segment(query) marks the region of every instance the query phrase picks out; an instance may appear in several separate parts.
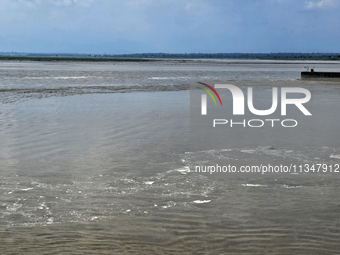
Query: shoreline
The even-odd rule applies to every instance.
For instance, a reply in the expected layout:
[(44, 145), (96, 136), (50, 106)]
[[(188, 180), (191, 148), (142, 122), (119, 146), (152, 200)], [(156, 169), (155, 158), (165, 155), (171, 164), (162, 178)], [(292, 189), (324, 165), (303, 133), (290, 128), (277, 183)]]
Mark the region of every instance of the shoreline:
[(0, 55), (0, 62), (13, 61), (24, 62), (90, 62), (88, 63), (97, 62), (161, 62), (196, 63), (225, 63), (232, 64), (234, 63), (245, 64), (249, 63), (266, 64), (305, 63), (311, 63), (309, 64), (317, 63), (338, 64), (340, 63), (340, 59), (328, 59), (312, 58), (308, 59), (302, 58), (159, 58), (117, 57), (88, 57), (66, 56), (12, 56)]

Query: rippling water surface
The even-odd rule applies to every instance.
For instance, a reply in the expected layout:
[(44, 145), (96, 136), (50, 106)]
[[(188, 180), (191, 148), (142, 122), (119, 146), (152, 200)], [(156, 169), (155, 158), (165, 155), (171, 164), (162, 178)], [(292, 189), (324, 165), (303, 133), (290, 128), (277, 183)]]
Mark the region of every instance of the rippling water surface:
[[(252, 61), (202, 62), (186, 62), (172, 61), (144, 63), (57, 63), (0, 62), (0, 254), (244, 254), (340, 254), (340, 199), (340, 173), (265, 174), (221, 175), (200, 174), (188, 170), (198, 164), (208, 165), (218, 162), (230, 162), (237, 164), (252, 162), (277, 163), (340, 163), (339, 122), (340, 84), (325, 82), (305, 82), (298, 80), (305, 63)], [(265, 90), (273, 86), (309, 87), (316, 102), (311, 108), (321, 119), (302, 131), (291, 144), (283, 133), (275, 138), (259, 134), (250, 143), (248, 139), (239, 139), (236, 132), (227, 145), (221, 145), (198, 151), (190, 150), (190, 94), (188, 89), (191, 79), (223, 80), (241, 86), (252, 86)], [(318, 63), (318, 69), (330, 71), (339, 70), (340, 63)], [(317, 132), (324, 125), (324, 133)]]

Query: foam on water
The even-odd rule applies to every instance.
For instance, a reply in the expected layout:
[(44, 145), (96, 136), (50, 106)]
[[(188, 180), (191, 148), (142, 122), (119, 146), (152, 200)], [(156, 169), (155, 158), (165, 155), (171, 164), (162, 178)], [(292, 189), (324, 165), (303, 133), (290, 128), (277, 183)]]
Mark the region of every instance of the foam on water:
[(242, 186), (249, 187), (267, 187), (267, 185), (255, 184), (242, 184)]
[(212, 201), (210, 200), (196, 200), (194, 201), (193, 202), (193, 203), (200, 204), (210, 203)]
[[(229, 192), (237, 187), (258, 188), (264, 188), (274, 190), (285, 190), (299, 189), (308, 187), (313, 179), (300, 177), (296, 180), (288, 177), (277, 175), (275, 180), (271, 179), (265, 180), (261, 175), (249, 177), (255, 178), (253, 182), (243, 182), (243, 178), (229, 175), (217, 181), (190, 170), (188, 165), (181, 168), (170, 169), (152, 176), (144, 177), (128, 174), (116, 173), (109, 175), (102, 174), (80, 181), (75, 180), (68, 184), (64, 183), (46, 183), (34, 178), (16, 175), (11, 177), (2, 178), (1, 191), (3, 195), (3, 201), (0, 210), (1, 223), (9, 226), (32, 225), (41, 225), (103, 219), (109, 219), (121, 214), (129, 214), (136, 215), (148, 213), (153, 214), (161, 210), (173, 208), (189, 208), (196, 204), (208, 203), (212, 201), (223, 201), (229, 196)], [(230, 159), (243, 158), (243, 154), (251, 150), (256, 157), (262, 158), (263, 155), (288, 159), (310, 160), (314, 158), (314, 148), (303, 152), (279, 149), (274, 153), (272, 147), (211, 150), (205, 152), (187, 153), (182, 154), (179, 163), (183, 159), (192, 166), (198, 158), (200, 163), (205, 162), (209, 165), (218, 158)], [(334, 151), (334, 148), (324, 148), (324, 155), (329, 155), (329, 151)], [(262, 182), (256, 182), (257, 177)], [(91, 207), (86, 206), (91, 203)], [(322, 175), (321, 173), (314, 176)]]

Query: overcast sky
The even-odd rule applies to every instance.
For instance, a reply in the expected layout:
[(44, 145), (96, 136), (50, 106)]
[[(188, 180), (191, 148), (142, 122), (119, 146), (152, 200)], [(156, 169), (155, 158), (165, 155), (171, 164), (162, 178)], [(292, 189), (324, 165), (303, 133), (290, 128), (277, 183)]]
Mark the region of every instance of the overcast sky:
[(226, 52), (340, 52), (340, 0), (179, 0), (0, 0), (0, 52), (6, 52), (15, 51), (19, 52), (96, 53), (102, 54), (154, 52), (167, 52), (174, 53), (197, 52), (209, 53)]

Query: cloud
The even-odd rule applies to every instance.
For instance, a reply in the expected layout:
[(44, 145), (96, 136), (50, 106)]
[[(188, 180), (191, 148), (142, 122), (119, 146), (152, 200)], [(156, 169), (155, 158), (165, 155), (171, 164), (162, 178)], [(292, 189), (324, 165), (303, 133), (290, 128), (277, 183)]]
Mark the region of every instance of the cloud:
[(49, 2), (54, 5), (61, 6), (62, 6), (79, 5), (85, 7), (87, 7), (91, 5), (94, 1), (95, 0), (50, 0)]
[(130, 52), (231, 52), (235, 51), (244, 52), (297, 51), (337, 51), (340, 34), (340, 17), (336, 8), (340, 6), (340, 0), (219, 0), (81, 0), (0, 0), (0, 51), (53, 52), (125, 53)]
[(312, 1), (306, 2), (306, 9), (312, 10), (313, 9), (329, 9), (338, 8), (340, 5), (340, 1), (338, 0), (320, 0), (322, 1), (314, 2)]
[(126, 2), (126, 5), (132, 8), (137, 8), (151, 5), (154, 2), (151, 0), (130, 0)]
[(50, 3), (58, 6), (68, 6), (73, 4), (73, 1), (71, 0), (57, 0), (53, 1), (50, 1)]
[(95, 0), (49, 0), (45, 1), (41, 0), (0, 0), (0, 5), (5, 5), (5, 4), (9, 5), (13, 7), (24, 7), (28, 8), (46, 4), (50, 5), (61, 6), (66, 6), (77, 5), (87, 7), (92, 4)]

